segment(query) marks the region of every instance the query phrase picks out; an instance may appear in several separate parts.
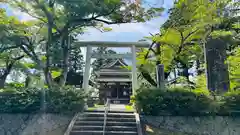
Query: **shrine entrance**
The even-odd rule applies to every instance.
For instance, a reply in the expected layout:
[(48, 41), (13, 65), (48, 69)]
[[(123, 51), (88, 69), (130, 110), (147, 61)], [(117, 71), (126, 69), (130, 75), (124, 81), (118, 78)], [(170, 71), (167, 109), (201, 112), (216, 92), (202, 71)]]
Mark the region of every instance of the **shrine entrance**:
[(123, 67), (128, 66), (124, 61), (123, 59), (116, 59), (118, 60), (111, 62), (113, 63), (108, 63), (104, 66), (99, 68), (101, 69), (100, 70), (95, 72), (96, 78), (96, 84), (97, 82), (100, 95), (99, 93), (99, 98), (102, 102), (106, 100), (108, 98), (110, 98), (113, 103), (129, 103), (130, 99), (130, 97), (132, 94), (132, 84), (131, 75), (132, 77), (131, 71)]
[[(101, 58), (106, 59), (111, 58), (118, 59), (112, 63), (106, 63), (107, 65), (103, 67), (102, 66), (100, 70), (97, 74), (96, 72), (97, 76), (96, 82), (100, 85), (98, 86), (99, 92), (99, 98), (103, 100), (104, 101), (106, 101), (106, 98), (111, 98), (111, 101), (115, 103), (121, 103), (125, 100), (124, 104), (125, 103), (129, 103), (130, 97), (130, 96), (135, 94), (135, 90), (138, 89), (137, 77), (136, 58), (136, 54), (137, 48), (147, 48), (151, 45), (150, 44), (146, 42), (105, 42), (85, 41), (81, 41), (73, 43), (77, 46), (82, 47), (86, 47), (86, 60), (84, 72), (83, 83), (83, 87), (86, 92), (89, 88), (90, 67), (91, 65), (91, 58)], [(126, 48), (131, 48), (131, 53), (119, 54), (97, 54), (92, 52), (92, 47), (112, 47), (117, 48), (115, 47)], [(131, 67), (131, 71), (130, 71), (125, 68), (122, 67), (125, 66), (129, 66), (122, 60), (125, 58), (130, 58), (132, 63)]]

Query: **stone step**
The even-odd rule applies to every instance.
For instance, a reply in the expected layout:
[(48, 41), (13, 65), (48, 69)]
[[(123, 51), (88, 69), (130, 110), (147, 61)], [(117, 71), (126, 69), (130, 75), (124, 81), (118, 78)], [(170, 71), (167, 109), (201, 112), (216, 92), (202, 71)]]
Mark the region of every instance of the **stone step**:
[[(77, 120), (75, 123), (76, 126), (82, 126), (86, 125), (97, 126), (103, 126), (104, 122), (105, 121), (81, 121)], [(111, 122), (107, 121), (106, 125), (109, 126), (136, 126), (136, 122), (119, 122), (109, 121)]]
[[(124, 118), (135, 118), (135, 115), (130, 113), (108, 113), (107, 117), (111, 117)], [(90, 112), (92, 113), (84, 113), (83, 117), (104, 117), (104, 113), (96, 113)]]
[[(111, 121), (122, 122), (135, 122), (136, 121), (135, 118), (123, 118), (111, 117), (107, 117), (107, 121)], [(82, 117), (78, 118), (78, 120), (83, 121), (104, 121), (104, 117)]]
[[(107, 112), (111, 113), (134, 113), (134, 111), (118, 111), (117, 111), (112, 110)], [(84, 112), (93, 112), (100, 113), (104, 113), (106, 111), (100, 110), (87, 110)]]
[[(70, 135), (102, 135), (103, 133), (103, 131), (93, 131), (89, 130), (91, 131), (72, 131), (71, 130)], [(123, 131), (125, 132), (121, 131), (107, 131), (106, 130), (105, 135), (137, 135), (137, 132)]]
[[(136, 126), (106, 126), (106, 131), (137, 131), (137, 130)], [(71, 130), (76, 131), (81, 131), (85, 130), (90, 131), (90, 130), (101, 131), (103, 130), (103, 126), (73, 126), (73, 129)]]

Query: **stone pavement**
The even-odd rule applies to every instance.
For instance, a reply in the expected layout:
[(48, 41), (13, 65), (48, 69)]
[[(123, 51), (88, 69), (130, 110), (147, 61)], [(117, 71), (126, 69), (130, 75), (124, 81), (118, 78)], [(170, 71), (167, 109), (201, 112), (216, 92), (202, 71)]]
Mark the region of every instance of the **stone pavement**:
[[(128, 111), (126, 109), (126, 105), (124, 104), (110, 104), (110, 111)], [(98, 107), (95, 109), (93, 110), (104, 111), (105, 110), (104, 106), (100, 106), (102, 107)]]

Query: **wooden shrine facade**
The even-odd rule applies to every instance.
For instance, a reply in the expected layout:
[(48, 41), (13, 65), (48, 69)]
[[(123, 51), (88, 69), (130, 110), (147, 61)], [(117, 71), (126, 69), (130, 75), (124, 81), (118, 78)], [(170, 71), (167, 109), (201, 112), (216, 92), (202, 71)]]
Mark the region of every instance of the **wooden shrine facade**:
[(113, 63), (108, 63), (108, 64), (102, 67), (101, 67), (99, 71), (95, 72), (96, 76), (96, 80), (95, 80), (98, 86), (99, 92), (99, 98), (102, 103), (108, 98), (111, 99), (112, 103), (117, 103), (126, 104), (130, 102), (130, 97), (132, 94), (132, 86), (131, 71), (130, 71), (126, 68), (123, 67), (125, 66), (129, 66), (121, 59), (116, 59), (118, 60), (111, 62)]

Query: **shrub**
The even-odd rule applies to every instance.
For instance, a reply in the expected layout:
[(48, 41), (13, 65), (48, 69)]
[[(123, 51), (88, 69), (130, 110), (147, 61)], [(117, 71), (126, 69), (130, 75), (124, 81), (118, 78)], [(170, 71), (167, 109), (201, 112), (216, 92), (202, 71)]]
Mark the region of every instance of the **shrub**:
[(84, 99), (87, 98), (87, 94), (84, 93), (83, 90), (77, 90), (74, 88), (68, 87), (70, 88), (61, 89), (57, 89), (49, 90), (49, 88), (46, 92), (46, 110), (49, 112), (75, 112), (80, 111), (83, 109), (84, 105)]
[(43, 111), (51, 113), (59, 113), (82, 111), (84, 104), (84, 98), (86, 98), (86, 93), (85, 95), (83, 91), (74, 89), (75, 88), (51, 89), (47, 89), (27, 88), (19, 88), (18, 90), (14, 89), (10, 90), (8, 89), (1, 92), (0, 93), (0, 112), (5, 113), (32, 113), (36, 112)]
[(25, 83), (24, 85), (24, 83), (20, 83), (12, 82), (14, 83), (9, 83), (8, 82), (7, 87), (14, 88), (24, 88)]
[(132, 99), (136, 104), (137, 109), (142, 111), (145, 115), (199, 115), (212, 112), (211, 111), (211, 104), (213, 100), (210, 98), (210, 94), (208, 91), (204, 90), (194, 90), (196, 91), (180, 88), (176, 88), (172, 89), (165, 90), (155, 89), (142, 89), (138, 90), (137, 95)]
[(9, 112), (14, 112), (12, 113), (19, 112), (23, 112), (34, 111), (39, 110), (40, 106), (40, 97), (39, 92), (41, 92), (37, 89), (27, 89), (19, 91), (18, 90), (10, 89), (8, 87), (8, 89), (1, 92), (0, 99), (0, 112), (8, 113)]
[(227, 114), (235, 113), (240, 114), (239, 111), (240, 113), (240, 105), (239, 107), (240, 101), (240, 91), (232, 91), (225, 93), (223, 96), (223, 97), (221, 101), (222, 103), (220, 108), (220, 110), (221, 108), (220, 113), (224, 114), (228, 113)]

